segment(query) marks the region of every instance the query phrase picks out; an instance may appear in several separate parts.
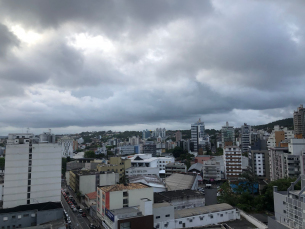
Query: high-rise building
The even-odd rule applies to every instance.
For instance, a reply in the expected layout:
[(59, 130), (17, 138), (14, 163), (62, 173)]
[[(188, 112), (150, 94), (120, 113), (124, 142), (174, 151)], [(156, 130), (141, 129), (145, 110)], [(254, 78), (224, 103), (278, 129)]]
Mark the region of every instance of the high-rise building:
[(251, 144), (251, 126), (246, 124), (245, 122), (243, 126), (241, 126), (241, 146), (242, 152), (249, 152), (249, 147)]
[(176, 134), (176, 142), (183, 140), (182, 139), (182, 133), (179, 131), (177, 131)]
[(225, 170), (226, 175), (226, 179), (231, 180), (237, 180), (241, 174), (242, 172), (242, 155), (241, 150), (239, 147), (235, 146), (225, 146), (224, 149), (224, 154), (223, 154)]
[(151, 137), (151, 131), (150, 131), (146, 129), (147, 130), (143, 130), (142, 139), (146, 140), (147, 139)]
[(293, 117), (294, 129), (296, 135), (302, 134), (303, 139), (305, 136), (305, 108), (303, 108), (303, 104), (302, 106), (301, 104), (297, 111), (294, 111)]
[(193, 150), (194, 152), (198, 152), (200, 142), (204, 136), (205, 132), (205, 128), (204, 121), (203, 123), (199, 117), (199, 120), (195, 123), (191, 125), (191, 141), (193, 144)]
[(58, 141), (58, 143), (61, 145), (62, 149), (62, 157), (72, 157), (73, 155), (73, 153), (74, 139), (67, 136), (65, 136), (61, 138)]
[(229, 126), (229, 122), (226, 122), (226, 126), (223, 126), (221, 130), (222, 142), (222, 147), (235, 145), (235, 131), (233, 126)]
[(268, 139), (267, 144), (268, 148), (270, 148), (279, 147), (281, 142), (285, 140), (288, 140), (294, 138), (294, 131), (292, 130), (288, 130), (288, 128), (286, 127), (280, 127), (279, 125), (275, 125), (273, 130)]
[(61, 146), (56, 143), (50, 143), (48, 139), (45, 134), (40, 135), (40, 138), (35, 138), (34, 134), (26, 133), (20, 134), (9, 134), (6, 147), (6, 157), (4, 183), (3, 198), (3, 208), (12, 208), (21, 205), (45, 203), (46, 202), (60, 202), (61, 198), (60, 189), (61, 191)]

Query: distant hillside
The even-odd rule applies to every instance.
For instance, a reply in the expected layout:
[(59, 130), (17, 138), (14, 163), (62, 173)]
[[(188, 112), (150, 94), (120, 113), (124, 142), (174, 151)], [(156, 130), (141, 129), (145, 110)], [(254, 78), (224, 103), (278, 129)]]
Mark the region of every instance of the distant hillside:
[(287, 127), (289, 129), (294, 129), (293, 122), (293, 118), (288, 118), (286, 119), (278, 120), (267, 124), (261, 125), (253, 126), (253, 128), (258, 129), (265, 129), (265, 130), (269, 129), (273, 129), (275, 125), (284, 126), (282, 127)]

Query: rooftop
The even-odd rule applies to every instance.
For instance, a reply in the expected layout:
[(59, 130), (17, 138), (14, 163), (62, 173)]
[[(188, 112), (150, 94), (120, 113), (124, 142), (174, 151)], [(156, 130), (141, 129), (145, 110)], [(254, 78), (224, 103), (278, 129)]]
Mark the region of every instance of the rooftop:
[(153, 204), (153, 208), (159, 208), (163, 207), (172, 206), (170, 203), (164, 202), (162, 203), (157, 203)]
[(89, 175), (102, 174), (115, 173), (113, 172), (108, 172), (102, 171), (90, 170), (78, 169), (74, 169), (76, 170), (71, 170), (71, 172), (80, 176)]
[(198, 215), (210, 213), (222, 211), (234, 209), (231, 205), (224, 203), (220, 204), (218, 204), (207, 206), (194, 208), (178, 210), (175, 211), (175, 219)]
[(192, 165), (191, 166), (188, 170), (189, 171), (193, 170), (194, 169), (200, 171), (202, 170), (203, 164), (199, 163), (196, 163)]
[(144, 183), (150, 186), (155, 186), (153, 187), (160, 186), (165, 188), (164, 184), (160, 178), (158, 176), (154, 175), (136, 175), (129, 177), (129, 183), (135, 183), (139, 182), (144, 181)]
[(149, 186), (141, 183), (131, 183), (126, 185), (122, 184), (111, 185), (109, 186), (100, 187), (98, 188), (105, 192), (112, 192), (117, 191), (130, 190), (139, 189), (150, 188)]
[(190, 197), (196, 197), (203, 198), (205, 195), (198, 191), (189, 189), (184, 189), (186, 190), (180, 190), (161, 192), (155, 192), (154, 195), (154, 203), (158, 203), (171, 202), (172, 200), (185, 198)]
[(166, 187), (167, 187), (169, 191), (174, 190), (180, 190), (187, 189), (191, 189), (194, 183), (196, 178), (196, 174), (187, 174), (173, 173), (175, 174), (171, 174), (169, 177), (165, 178)]
[(48, 202), (44, 203), (35, 204), (25, 205), (20, 205), (16, 207), (12, 208), (10, 208), (0, 209), (0, 214), (3, 213), (19, 212), (33, 210), (43, 211), (44, 210), (48, 210), (62, 208), (62, 206), (60, 202)]
[(86, 197), (87, 195), (90, 200), (92, 199), (96, 199), (97, 197), (97, 191), (96, 191), (94, 192), (93, 192), (85, 194)]

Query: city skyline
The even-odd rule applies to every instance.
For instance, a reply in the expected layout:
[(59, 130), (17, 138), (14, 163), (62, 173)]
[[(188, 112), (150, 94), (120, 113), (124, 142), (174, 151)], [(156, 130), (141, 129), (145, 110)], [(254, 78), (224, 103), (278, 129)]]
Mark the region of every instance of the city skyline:
[(298, 10), (305, 5), (300, 1), (291, 2), (281, 1), (195, 1), (191, 2), (175, 1), (129, 1), (128, 3), (113, 1), (86, 2), (78, 1), (63, 3), (59, 0), (46, 2), (32, 0), (18, 4), (13, 1), (1, 0), (0, 5), (0, 105), (0, 135), (25, 131), (28, 126), (32, 132), (39, 133), (51, 128), (53, 132), (58, 134), (97, 130), (115, 130), (119, 131), (151, 129), (161, 126), (169, 130), (190, 129), (190, 124), (199, 118), (204, 121), (207, 129), (220, 129), (226, 121), (237, 128), (246, 123), (253, 125), (265, 124), (276, 120), (291, 117), (295, 108), (304, 103), (303, 94), (305, 70), (304, 65), (304, 15)]

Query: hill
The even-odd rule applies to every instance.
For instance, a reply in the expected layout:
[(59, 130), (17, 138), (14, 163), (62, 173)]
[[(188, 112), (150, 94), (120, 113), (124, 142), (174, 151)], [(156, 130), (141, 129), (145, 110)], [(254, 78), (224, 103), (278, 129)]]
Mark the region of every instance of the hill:
[(287, 119), (278, 120), (267, 124), (261, 125), (253, 126), (253, 128), (258, 129), (263, 129), (267, 130), (269, 129), (273, 129), (275, 125), (284, 126), (282, 127), (287, 127), (289, 129), (294, 129), (293, 122), (293, 118), (285, 118)]

